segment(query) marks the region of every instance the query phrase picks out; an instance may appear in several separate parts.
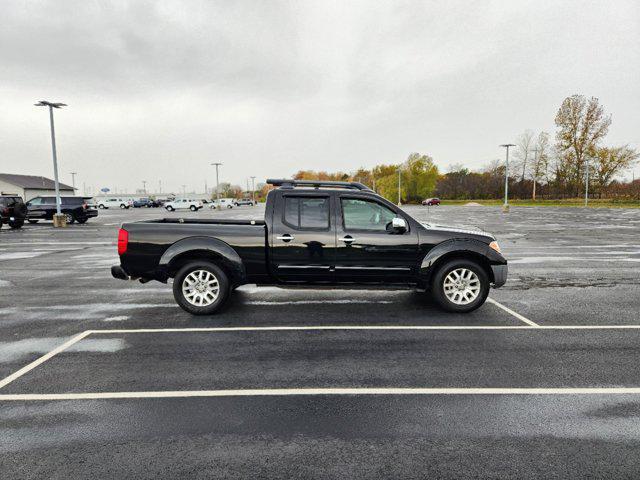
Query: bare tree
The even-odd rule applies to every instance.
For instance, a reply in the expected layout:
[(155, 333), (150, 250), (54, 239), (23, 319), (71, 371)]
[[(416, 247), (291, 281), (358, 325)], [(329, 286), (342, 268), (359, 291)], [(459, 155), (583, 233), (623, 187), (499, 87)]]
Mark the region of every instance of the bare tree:
[(593, 156), (600, 141), (607, 133), (611, 122), (611, 116), (605, 116), (604, 109), (599, 103), (598, 99), (594, 97), (588, 99), (582, 95), (573, 95), (573, 96), (565, 98), (555, 118), (555, 122), (558, 129), (556, 136), (558, 153), (563, 157), (568, 176), (568, 180), (574, 184), (576, 194), (582, 185), (582, 177), (586, 155)]
[(534, 146), (534, 139), (535, 135), (533, 131), (529, 130), (525, 130), (522, 134), (518, 136), (516, 140), (517, 148), (514, 155), (516, 162), (515, 168), (522, 171), (520, 181), (524, 181), (529, 163), (532, 156), (532, 150)]

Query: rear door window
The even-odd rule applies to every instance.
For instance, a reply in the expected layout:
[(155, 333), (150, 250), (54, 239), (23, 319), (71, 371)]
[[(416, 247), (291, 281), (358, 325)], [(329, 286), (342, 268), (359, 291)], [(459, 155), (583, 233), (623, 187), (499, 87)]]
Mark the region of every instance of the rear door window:
[(283, 222), (292, 228), (301, 229), (329, 229), (329, 197), (303, 196), (285, 196), (284, 202)]

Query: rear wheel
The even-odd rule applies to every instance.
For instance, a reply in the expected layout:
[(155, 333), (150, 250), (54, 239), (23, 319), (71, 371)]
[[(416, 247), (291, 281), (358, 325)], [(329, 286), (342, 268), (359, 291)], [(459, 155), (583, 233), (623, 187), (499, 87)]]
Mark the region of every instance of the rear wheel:
[(85, 224), (87, 222), (88, 218), (78, 218), (77, 221), (80, 224)]
[(105, 206), (103, 204), (99, 204), (98, 207), (98, 208), (103, 209), (105, 209)]
[(125, 204), (121, 204), (120, 207), (122, 209), (124, 209), (128, 208)]
[(452, 312), (466, 313), (479, 308), (485, 301), (488, 295), (490, 280), (484, 268), (474, 261), (462, 259), (454, 259), (441, 266), (432, 277), (431, 289), (434, 300), (445, 310)]
[(198, 209), (195, 205), (191, 205), (190, 208), (190, 210), (194, 212), (198, 210)]
[(18, 220), (16, 221), (12, 221), (8, 222), (8, 226), (9, 225), (11, 229), (20, 229), (24, 224), (24, 220)]
[(166, 209), (166, 210), (170, 211), (174, 211), (174, 208), (170, 205), (165, 207)]
[(194, 315), (208, 315), (213, 314), (220, 310), (229, 295), (229, 281), (223, 270), (213, 263), (205, 261), (194, 261), (182, 267), (175, 276), (173, 284), (173, 291), (175, 300), (182, 309)]

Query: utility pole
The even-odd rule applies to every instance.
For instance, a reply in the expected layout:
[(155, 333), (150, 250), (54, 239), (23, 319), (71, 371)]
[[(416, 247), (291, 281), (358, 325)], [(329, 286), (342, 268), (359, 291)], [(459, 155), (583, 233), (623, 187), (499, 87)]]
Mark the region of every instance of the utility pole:
[(50, 124), (52, 148), (53, 163), (54, 169), (54, 175), (56, 198), (56, 218), (54, 218), (54, 227), (66, 226), (65, 218), (61, 212), (61, 200), (60, 195), (56, 148), (54, 123), (53, 108), (59, 109), (60, 108), (68, 105), (61, 103), (54, 103), (42, 100), (34, 105), (37, 106), (45, 106), (49, 108)]
[(146, 183), (148, 183), (144, 180), (142, 181), (143, 187), (143, 193), (146, 194)]
[(183, 192), (183, 197), (186, 196), (186, 185), (183, 184), (182, 186)]
[(252, 202), (254, 205), (256, 204), (255, 199), (255, 176), (251, 176), (252, 184)]
[(158, 194), (160, 195), (162, 192), (162, 183), (160, 179), (158, 182)]
[(72, 187), (74, 191), (74, 195), (75, 193), (75, 174), (76, 176), (77, 172), (70, 172), (70, 173), (72, 176)]
[(535, 147), (537, 148), (532, 149), (532, 150), (534, 154), (534, 161), (533, 176), (533, 181), (532, 200), (535, 201), (536, 199), (536, 186), (537, 180), (538, 156), (539, 148)]
[(499, 146), (506, 148), (505, 176), (505, 194), (504, 199), (503, 212), (509, 212), (508, 197), (508, 191), (509, 169), (509, 148), (517, 145), (513, 144), (503, 144)]
[(210, 164), (216, 167), (216, 209), (220, 210), (221, 208), (219, 198), (219, 167), (223, 164), (219, 162), (214, 162)]
[(398, 206), (401, 206), (401, 165), (399, 165), (398, 168)]

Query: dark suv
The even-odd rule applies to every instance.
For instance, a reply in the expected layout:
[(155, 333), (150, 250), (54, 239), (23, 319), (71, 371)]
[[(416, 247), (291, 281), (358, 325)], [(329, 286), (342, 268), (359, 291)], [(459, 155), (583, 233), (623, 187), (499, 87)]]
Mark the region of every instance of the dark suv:
[[(82, 224), (86, 223), (89, 218), (98, 216), (97, 210), (88, 206), (87, 201), (92, 197), (61, 197), (61, 211), (66, 217), (68, 224), (76, 222)], [(26, 203), (28, 209), (27, 220), (30, 223), (36, 223), (40, 220), (52, 220), (53, 216), (56, 212), (56, 197), (35, 197)]]
[(17, 229), (23, 226), (27, 213), (27, 208), (22, 198), (16, 195), (0, 195), (0, 227), (6, 223), (13, 229)]

